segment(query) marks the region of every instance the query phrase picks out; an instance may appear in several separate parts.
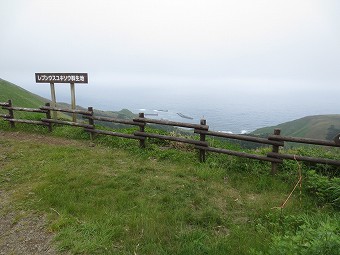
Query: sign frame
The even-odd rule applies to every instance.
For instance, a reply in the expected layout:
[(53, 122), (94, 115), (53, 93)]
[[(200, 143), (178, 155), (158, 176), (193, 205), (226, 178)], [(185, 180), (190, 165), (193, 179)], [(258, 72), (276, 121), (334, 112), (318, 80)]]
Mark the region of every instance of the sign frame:
[[(54, 83), (68, 83), (70, 84), (71, 96), (71, 106), (72, 110), (76, 110), (75, 88), (75, 83), (86, 84), (88, 83), (88, 74), (86, 73), (35, 73), (36, 84), (37, 83), (50, 83), (51, 97), (52, 104), (50, 105), (54, 108), (56, 108), (56, 96)], [(53, 110), (53, 119), (57, 120), (57, 112)], [(73, 113), (73, 122), (76, 122), (76, 115), (77, 114)]]
[(84, 83), (88, 84), (88, 74), (86, 73), (35, 73), (36, 84), (37, 83)]

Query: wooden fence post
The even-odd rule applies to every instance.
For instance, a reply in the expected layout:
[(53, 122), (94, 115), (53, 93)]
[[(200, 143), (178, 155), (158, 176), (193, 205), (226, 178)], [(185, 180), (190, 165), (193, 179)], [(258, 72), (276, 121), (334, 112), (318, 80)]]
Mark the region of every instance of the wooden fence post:
[[(9, 110), (8, 108), (9, 114), (9, 119), (14, 119), (14, 112), (12, 108), (11, 110), (12, 106), (12, 100), (10, 99), (8, 100), (8, 104)], [(11, 121), (10, 120), (10, 124), (11, 128), (15, 128), (15, 122)]]
[[(72, 110), (76, 110), (76, 106), (75, 91), (75, 84), (71, 82), (70, 84), (71, 94), (71, 108)], [(78, 114), (74, 113), (72, 115), (72, 120), (73, 122), (77, 122), (77, 115)]]
[[(50, 109), (46, 109), (46, 117), (47, 119), (51, 119), (51, 111)], [(48, 122), (48, 128), (49, 132), (52, 132), (52, 123), (50, 122)], [(47, 107), (50, 107), (50, 103), (45, 103), (46, 108)]]
[(339, 134), (335, 136), (333, 140), (335, 143), (335, 144), (340, 145), (340, 132)]
[[(92, 128), (90, 129), (95, 129), (95, 127), (94, 120), (91, 118), (87, 119), (89, 120), (89, 125), (92, 125)], [(88, 111), (91, 112), (91, 115), (89, 116), (93, 117), (94, 112), (93, 111), (93, 107), (88, 107)], [(95, 137), (95, 133), (94, 132), (90, 132), (90, 138), (92, 141)]]
[[(143, 136), (143, 139), (140, 139), (140, 146), (141, 148), (145, 148), (145, 140)], [(139, 127), (139, 131), (141, 132), (145, 132), (145, 123), (144, 125), (140, 125)], [(144, 118), (144, 113), (139, 113), (139, 118)]]
[[(206, 161), (206, 150), (202, 149), (199, 150), (200, 155), (200, 157), (199, 155), (200, 161), (201, 163)], [(206, 136), (205, 134), (200, 134), (200, 141), (201, 141), (205, 142)], [(206, 125), (206, 121), (205, 119), (201, 119), (200, 121), (200, 125)]]
[[(277, 173), (278, 163), (272, 162), (271, 174), (274, 175)], [(279, 146), (275, 145), (273, 145), (272, 148), (272, 152), (274, 153), (278, 153), (279, 151)], [(280, 135), (281, 131), (280, 129), (274, 129), (274, 135)]]
[[(56, 96), (54, 83), (52, 83), (54, 82), (50, 83), (51, 97), (52, 103), (52, 107), (55, 108), (57, 107), (56, 102)], [(57, 120), (57, 111), (53, 111), (53, 119), (56, 120)]]

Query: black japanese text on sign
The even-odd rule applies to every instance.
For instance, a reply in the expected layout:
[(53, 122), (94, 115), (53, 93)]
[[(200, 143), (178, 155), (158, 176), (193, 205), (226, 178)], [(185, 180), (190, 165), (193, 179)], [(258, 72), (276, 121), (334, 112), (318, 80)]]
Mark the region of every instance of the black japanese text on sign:
[(36, 83), (88, 83), (88, 74), (86, 73), (35, 73)]

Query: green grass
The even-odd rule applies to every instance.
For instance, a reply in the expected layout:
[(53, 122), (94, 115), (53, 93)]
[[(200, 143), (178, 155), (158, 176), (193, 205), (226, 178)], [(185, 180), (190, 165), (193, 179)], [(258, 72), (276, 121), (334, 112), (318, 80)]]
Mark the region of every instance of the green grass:
[[(15, 131), (28, 136), (28, 139), (3, 138), (0, 142), (0, 182), (3, 189), (13, 192), (11, 199), (13, 204), (20, 210), (32, 210), (48, 215), (50, 230), (57, 234), (56, 243), (59, 250), (77, 254), (267, 254), (289, 241), (280, 237), (287, 235), (301, 234), (299, 227), (308, 226), (312, 234), (319, 229), (323, 222), (319, 215), (325, 215), (331, 220), (340, 216), (330, 207), (321, 207), (304, 191), (300, 201), (299, 192), (295, 193), (283, 211), (274, 208), (280, 206), (294, 185), (297, 179), (297, 164), (290, 161), (284, 164), (278, 176), (274, 177), (270, 175), (270, 164), (257, 161), (209, 153), (206, 164), (199, 164), (197, 152), (190, 147), (185, 147), (180, 150), (173, 144), (154, 141), (148, 141), (146, 150), (138, 148), (138, 141), (98, 135), (93, 148), (88, 140), (89, 136), (80, 129), (69, 127), (55, 127), (52, 134), (47, 134), (46, 128), (19, 124)], [(45, 142), (32, 140), (30, 135), (45, 133)], [(8, 123), (0, 122), (0, 131), (9, 132)], [(316, 221), (315, 226), (300, 220), (301, 216)], [(226, 148), (234, 145), (224, 144)], [(304, 171), (309, 167), (303, 166)], [(335, 236), (339, 235), (336, 229)]]
[[(14, 84), (4, 80), (0, 78), (0, 102), (7, 102), (10, 98), (12, 101), (12, 105), (18, 107), (35, 108), (39, 108), (50, 100), (43, 98), (20, 87)], [(123, 109), (119, 111), (103, 111), (94, 109), (95, 115), (107, 117), (127, 119), (131, 119), (137, 116), (127, 109)], [(38, 119), (45, 116), (44, 114), (34, 114), (22, 112), (15, 111), (14, 114), (15, 118), (24, 118), (27, 116), (37, 116), (36, 118)], [(71, 108), (71, 104), (57, 102), (57, 106), (61, 108)], [(69, 119), (71, 115), (68, 115), (64, 113), (58, 112), (58, 118), (64, 118)], [(101, 122), (101, 124), (104, 124), (110, 127), (119, 127), (121, 126), (116, 124), (105, 122)], [(4, 110), (0, 108), (0, 114), (8, 114), (8, 110)], [(77, 106), (78, 109), (86, 109), (82, 107)], [(33, 117), (29, 117), (30, 120)]]
[[(0, 79), (0, 102), (7, 102), (10, 98), (12, 101), (12, 105), (14, 106), (30, 108), (38, 108), (44, 105), (48, 100), (38, 96), (16, 85), (4, 80)], [(44, 114), (34, 113), (30, 113), (15, 111), (13, 116), (16, 118), (24, 118), (28, 117), (28, 119), (39, 119), (47, 116)], [(2, 110), (0, 106), (0, 114), (8, 114), (8, 110), (3, 109)]]
[[(148, 139), (146, 149), (139, 149), (138, 141), (106, 136), (97, 136), (93, 143), (89, 141), (89, 135), (80, 128), (55, 126), (52, 133), (48, 133), (47, 128), (33, 125), (17, 124), (15, 129), (11, 129), (8, 123), (0, 119), (0, 129), (3, 134), (0, 139), (0, 191), (6, 192), (11, 206), (0, 208), (0, 215), (8, 214), (8, 210), (33, 211), (48, 216), (48, 229), (56, 234), (55, 243), (59, 251), (75, 254), (333, 254), (340, 254), (339, 200), (333, 195), (339, 192), (339, 168), (322, 165), (298, 164), (293, 161), (284, 161), (277, 176), (271, 176), (269, 163), (217, 154), (208, 153), (206, 163), (198, 163), (198, 152), (193, 147), (155, 139)], [(29, 107), (40, 107), (44, 102), (12, 84), (0, 80), (0, 102), (12, 98), (16, 106)], [(296, 148), (288, 153), (302, 155), (340, 159), (339, 149), (328, 150), (311, 148)], [(278, 209), (296, 183), (299, 165), (303, 173), (302, 196), (298, 189), (283, 210)], [(208, 141), (212, 146), (241, 151), (239, 146), (216, 139)], [(262, 148), (249, 152), (265, 155), (271, 148)], [(40, 119), (40, 114), (23, 113), (29, 119)], [(146, 129), (161, 134), (168, 134), (164, 130)], [(125, 133), (133, 133), (135, 128), (119, 130)], [(305, 132), (301, 125), (299, 133)]]
[(263, 135), (272, 134), (274, 129), (278, 127), (282, 131), (281, 135), (293, 136), (300, 137), (304, 137), (320, 139), (326, 139), (331, 140), (334, 136), (340, 132), (340, 114), (333, 114), (331, 115), (323, 115), (309, 116), (299, 119), (280, 124), (276, 126), (260, 128), (252, 132), (252, 134)]
[(11, 99), (13, 104), (13, 105), (23, 107), (30, 107), (35, 108), (40, 107), (45, 104), (47, 100), (32, 93), (26, 90), (22, 89), (22, 88), (4, 80), (0, 79), (0, 102), (7, 102), (7, 100)]

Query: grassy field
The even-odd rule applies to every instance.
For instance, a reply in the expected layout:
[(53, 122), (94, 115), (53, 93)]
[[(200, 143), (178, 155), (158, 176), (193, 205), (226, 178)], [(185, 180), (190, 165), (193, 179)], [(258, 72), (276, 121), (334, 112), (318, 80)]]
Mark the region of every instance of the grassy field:
[[(45, 127), (17, 124), (15, 129), (11, 129), (8, 123), (0, 119), (0, 254), (208, 254), (340, 254), (340, 173), (338, 168), (325, 165), (299, 164), (293, 161), (284, 161), (277, 176), (271, 176), (269, 163), (216, 154), (208, 154), (206, 163), (198, 163), (198, 154), (193, 147), (149, 138), (146, 149), (140, 149), (137, 141), (99, 135), (94, 141), (89, 141), (89, 135), (79, 128), (55, 126), (50, 134)], [(39, 107), (44, 103), (40, 98), (10, 83), (0, 80), (0, 102), (11, 98), (18, 106)], [(311, 148), (293, 148), (288, 153), (295, 154), (340, 159), (339, 149), (330, 150)], [(302, 187), (294, 192), (284, 209), (279, 208), (297, 182), (299, 169), (303, 176)], [(239, 146), (218, 140), (209, 140), (211, 146), (244, 151)], [(271, 148), (261, 148), (250, 152), (265, 155)], [(167, 133), (153, 128), (152, 132)], [(120, 132), (132, 133), (132, 128)], [(29, 114), (28, 118), (35, 118), (35, 114)]]
[[(55, 235), (54, 244), (59, 252), (67, 252), (73, 254), (340, 254), (340, 220), (338, 210), (332, 198), (328, 201), (321, 201), (315, 198), (315, 189), (307, 179), (312, 167), (301, 165), (304, 176), (301, 196), (297, 190), (282, 211), (278, 209), (297, 181), (298, 163), (286, 162), (277, 176), (270, 176), (270, 164), (210, 153), (205, 164), (198, 163), (197, 154), (191, 147), (178, 148), (175, 144), (150, 141), (144, 150), (138, 148), (138, 142), (108, 137), (99, 137), (92, 143), (81, 129), (58, 127), (50, 135), (41, 127), (18, 125), (14, 132), (9, 130), (8, 123), (0, 121), (0, 174), (1, 192), (5, 193), (8, 201), (0, 210), (3, 215), (14, 210), (27, 212), (32, 211), (47, 218), (46, 228)], [(257, 153), (265, 153), (267, 149), (263, 149)], [(340, 158), (336, 151), (333, 157)], [(20, 219), (17, 215), (13, 224)]]

